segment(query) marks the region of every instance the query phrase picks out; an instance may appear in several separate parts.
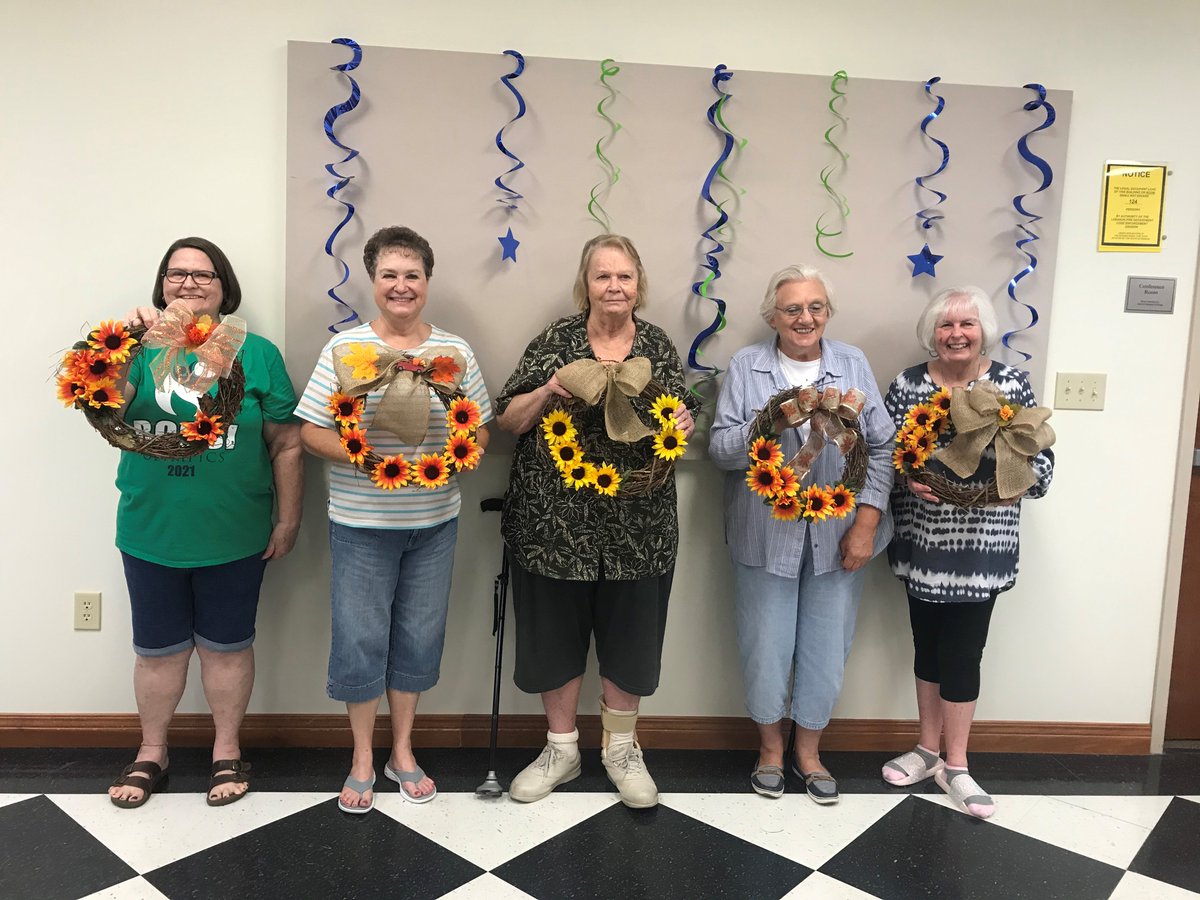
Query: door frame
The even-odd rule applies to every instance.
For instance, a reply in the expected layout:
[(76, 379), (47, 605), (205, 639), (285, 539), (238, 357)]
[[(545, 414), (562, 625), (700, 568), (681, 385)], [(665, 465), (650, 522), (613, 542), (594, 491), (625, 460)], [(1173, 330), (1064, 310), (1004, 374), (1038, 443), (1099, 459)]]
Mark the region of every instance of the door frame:
[(1175, 480), (1172, 502), (1159, 638), (1159, 649), (1156, 666), (1151, 711), (1151, 753), (1162, 753), (1173, 656), (1189, 498), (1191, 487), (1193, 453), (1197, 422), (1197, 411), (1200, 406), (1200, 325), (1197, 321), (1197, 305), (1200, 301), (1200, 252), (1198, 252), (1196, 274), (1189, 312), (1189, 336), (1179, 434)]

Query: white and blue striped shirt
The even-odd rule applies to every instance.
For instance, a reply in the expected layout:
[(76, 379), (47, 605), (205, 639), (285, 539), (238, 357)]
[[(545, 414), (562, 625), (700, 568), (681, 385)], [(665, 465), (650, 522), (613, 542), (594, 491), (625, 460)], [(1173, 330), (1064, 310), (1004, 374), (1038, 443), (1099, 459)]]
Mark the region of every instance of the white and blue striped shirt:
[[(736, 352), (724, 377), (710, 434), (709, 454), (718, 467), (725, 469), (725, 511), (726, 541), (733, 559), (745, 565), (759, 567), (781, 577), (799, 577), (807, 535), (811, 534), (814, 574), (824, 574), (841, 569), (840, 541), (854, 520), (854, 513), (843, 519), (829, 519), (810, 525), (804, 521), (782, 522), (772, 520), (770, 507), (745, 486), (745, 472), (749, 464), (748, 437), (754, 418), (772, 396), (792, 386), (784, 376), (773, 339)], [(862, 351), (851, 345), (822, 338), (817, 388), (833, 385), (843, 391), (858, 387), (868, 397), (859, 421), (869, 451), (866, 483), (856, 496), (856, 504), (873, 506), (883, 512), (875, 534), (872, 556), (886, 548), (893, 530), (888, 501), (893, 482), (891, 459), (895, 429), (885, 409), (873, 373)], [(805, 484), (837, 484), (844, 466), (842, 454), (829, 443), (818, 457)], [(782, 437), (784, 459), (790, 459), (800, 448), (798, 429), (786, 429)]]
[[(431, 490), (414, 485), (386, 491), (375, 486), (368, 475), (347, 462), (329, 464), (329, 518), (334, 522), (353, 527), (407, 529), (428, 527), (453, 519), (460, 513), (461, 498), (457, 475), (441, 488)], [(349, 343), (360, 343), (388, 347), (367, 323), (336, 335), (324, 347), (295, 412), (298, 417), (314, 424), (332, 429), (336, 426), (326, 404), (338, 384), (333, 363), (333, 348)], [(370, 429), (382, 390), (381, 389), (369, 393), (366, 398), (363, 425), (376, 452), (382, 456), (401, 454), (412, 463), (420, 454), (441, 454), (449, 434), (445, 407), (431, 392), (429, 426), (424, 442), (416, 447), (404, 446), (396, 436), (382, 429)], [(433, 326), (430, 338), (407, 352), (419, 356), (436, 347), (449, 347), (458, 351), (466, 361), (466, 371), (459, 389), (478, 405), (485, 424), (493, 418), (489, 396), (472, 350), (462, 338)]]

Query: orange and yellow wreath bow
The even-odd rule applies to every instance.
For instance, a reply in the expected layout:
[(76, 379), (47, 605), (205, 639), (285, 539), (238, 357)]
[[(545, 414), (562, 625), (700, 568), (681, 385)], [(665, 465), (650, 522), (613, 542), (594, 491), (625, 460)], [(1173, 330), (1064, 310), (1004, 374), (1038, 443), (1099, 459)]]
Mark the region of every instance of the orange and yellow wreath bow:
[[(240, 317), (229, 315), (215, 325), (208, 315), (196, 317), (184, 301), (178, 299), (168, 306), (157, 323), (142, 336), (141, 342), (145, 347), (166, 349), (152, 362), (151, 371), (156, 387), (164, 391), (168, 377), (187, 390), (203, 394), (217, 381), (230, 375), (234, 361), (245, 340), (247, 324)], [(194, 354), (197, 363), (193, 366), (186, 365), (187, 354)]]

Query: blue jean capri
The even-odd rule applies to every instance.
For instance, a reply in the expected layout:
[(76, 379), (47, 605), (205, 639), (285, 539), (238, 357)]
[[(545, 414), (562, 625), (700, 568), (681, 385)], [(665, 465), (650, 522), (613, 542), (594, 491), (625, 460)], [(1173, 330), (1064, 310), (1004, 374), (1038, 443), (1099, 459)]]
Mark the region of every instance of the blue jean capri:
[(458, 522), (456, 518), (429, 527), (413, 529), (363, 528), (330, 522), (332, 636), (326, 694), (334, 700), (351, 703), (375, 700), (388, 689), (423, 693), (438, 682), (445, 634)]
[(121, 552), (132, 612), (134, 650), (140, 656), (163, 657), (189, 650), (195, 645), (217, 652), (238, 652), (253, 645), (257, 607), (266, 564), (260, 553), (227, 563), (191, 568), (177, 568), (150, 562)]

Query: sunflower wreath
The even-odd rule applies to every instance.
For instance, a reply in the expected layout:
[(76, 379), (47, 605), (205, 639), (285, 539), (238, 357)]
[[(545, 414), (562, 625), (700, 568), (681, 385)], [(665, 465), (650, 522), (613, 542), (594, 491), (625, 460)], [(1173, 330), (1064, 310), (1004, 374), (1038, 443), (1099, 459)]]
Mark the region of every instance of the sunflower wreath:
[(603, 496), (645, 496), (666, 484), (674, 470), (676, 460), (686, 452), (687, 440), (674, 419), (675, 412), (684, 405), (682, 400), (670, 394), (657, 382), (650, 379), (636, 396), (651, 404), (651, 413), (658, 428), (657, 432), (649, 432), (653, 442), (653, 455), (648, 465), (622, 473), (606, 461), (596, 463), (588, 459), (589, 451), (575, 424), (575, 417), (592, 404), (578, 395), (568, 398), (553, 396), (544, 409), (541, 423), (543, 448), (561, 474), (564, 486), (575, 490), (590, 489)]
[[(477, 468), (483, 451), (475, 438), (482, 421), (480, 407), (457, 388), (465, 368), (454, 350), (426, 359), (398, 351), (385, 351), (382, 358), (374, 344), (346, 344), (344, 355), (334, 357), (342, 383), (331, 392), (326, 408), (331, 415), (349, 461), (383, 491), (411, 485), (431, 490), (445, 486), (456, 473)], [(425, 393), (412, 391), (419, 384), (433, 393), (445, 407), (449, 433), (441, 453), (422, 454), (409, 460), (403, 455), (381, 456), (375, 453), (362, 422), (367, 392), (385, 386), (385, 392), (375, 416), (375, 425), (387, 414), (392, 386), (405, 384), (406, 398), (413, 398), (427, 426), (429, 402)], [(411, 412), (406, 421), (397, 424), (402, 439), (414, 445), (423, 442), (425, 430), (412, 424), (416, 415)]]
[[(748, 450), (750, 462), (746, 472), (746, 487), (772, 508), (772, 518), (786, 522), (800, 520), (818, 522), (830, 518), (845, 518), (856, 505), (856, 495), (865, 482), (868, 454), (858, 421), (866, 399), (864, 392), (853, 388), (843, 393), (834, 386), (821, 390), (811, 387), (787, 388), (773, 396), (752, 422)], [(837, 484), (803, 486), (803, 481), (827, 442), (832, 443), (843, 453), (844, 467)], [(794, 458), (785, 464), (780, 436), (774, 430), (780, 419), (794, 426), (809, 422), (813, 425), (809, 438)]]
[[(1052, 445), (1056, 436), (1047, 422), (1051, 410), (1041, 407), (1026, 407), (1008, 400), (991, 381), (979, 381), (972, 390), (939, 388), (927, 401), (910, 406), (896, 440), (892, 463), (898, 472), (931, 488), (941, 501), (963, 508), (983, 507), (1008, 502), (1022, 494), (1037, 481), (1030, 462), (1033, 456)], [(984, 449), (992, 447), (997, 458), (996, 475), (974, 486), (925, 468), (930, 458), (936, 458), (961, 479), (969, 478), (978, 468)]]
[[(93, 428), (113, 447), (158, 459), (174, 460), (192, 457), (213, 446), (237, 416), (244, 396), (245, 375), (237, 354), (246, 332), (243, 320), (230, 316), (216, 326), (208, 315), (197, 317), (179, 300), (165, 310), (162, 319), (151, 328), (128, 328), (118, 320), (103, 321), (65, 354), (57, 374), (57, 396), (66, 406), (80, 409)], [(127, 401), (120, 391), (132, 362), (147, 347), (167, 349), (151, 367), (156, 385), (161, 388), (169, 376), (199, 394), (196, 416), (176, 433), (155, 434), (137, 429), (125, 421), (123, 409)], [(194, 352), (204, 364), (194, 371), (179, 365), (181, 355)], [(218, 387), (214, 396), (207, 393), (215, 379)]]

